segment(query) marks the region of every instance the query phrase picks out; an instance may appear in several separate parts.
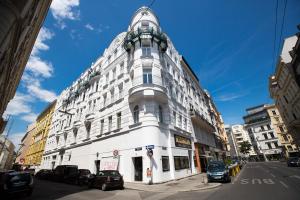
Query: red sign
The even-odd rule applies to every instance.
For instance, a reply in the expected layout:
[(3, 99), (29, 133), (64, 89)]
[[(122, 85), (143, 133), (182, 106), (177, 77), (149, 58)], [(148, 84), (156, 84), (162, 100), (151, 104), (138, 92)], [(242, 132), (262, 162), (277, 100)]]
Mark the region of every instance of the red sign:
[(119, 155), (119, 151), (118, 150), (114, 150), (113, 152), (113, 156), (116, 157)]
[(25, 162), (25, 158), (21, 158), (20, 160), (20, 164), (21, 162), (22, 164)]

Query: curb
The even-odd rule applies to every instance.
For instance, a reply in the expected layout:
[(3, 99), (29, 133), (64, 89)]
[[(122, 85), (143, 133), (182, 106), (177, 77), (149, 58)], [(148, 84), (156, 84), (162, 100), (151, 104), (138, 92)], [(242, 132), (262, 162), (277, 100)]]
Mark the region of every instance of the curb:
[(207, 190), (216, 188), (221, 186), (223, 184), (219, 183), (216, 183), (216, 184), (204, 187), (199, 188), (195, 188), (184, 190), (153, 190), (141, 189), (126, 187), (124, 188), (127, 189), (140, 191), (155, 192), (174, 192), (172, 191), (177, 192), (182, 192), (197, 191)]

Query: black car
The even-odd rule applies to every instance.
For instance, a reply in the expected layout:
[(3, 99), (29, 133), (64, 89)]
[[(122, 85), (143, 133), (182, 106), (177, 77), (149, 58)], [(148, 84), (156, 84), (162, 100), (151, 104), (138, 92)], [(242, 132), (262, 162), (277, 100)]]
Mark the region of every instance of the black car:
[(229, 182), (231, 181), (231, 177), (230, 177), (228, 168), (223, 162), (219, 161), (212, 161), (208, 164), (207, 171), (207, 176), (208, 182), (215, 181)]
[(124, 187), (124, 183), (123, 178), (117, 170), (105, 170), (101, 171), (98, 171), (100, 172), (96, 175), (93, 175), (89, 180), (89, 187), (91, 188), (93, 187), (101, 189), (104, 191), (110, 188), (116, 188), (123, 189)]
[(90, 177), (92, 176), (90, 170), (86, 169), (79, 169), (78, 171), (77, 184), (80, 185), (87, 185)]
[(53, 176), (52, 180), (60, 182), (73, 183), (73, 181), (77, 179), (78, 173), (78, 166), (76, 165), (58, 165), (53, 172)]
[(287, 166), (290, 167), (300, 167), (300, 158), (298, 157), (291, 157), (293, 158), (289, 158), (287, 161)]
[(7, 171), (5, 172), (0, 172), (0, 196), (10, 196), (18, 194), (25, 194), (29, 197), (32, 193), (33, 189), (33, 179), (32, 175), (28, 172)]
[(48, 169), (42, 169), (38, 171), (35, 175), (36, 178), (46, 180), (50, 180), (53, 176), (53, 171)]

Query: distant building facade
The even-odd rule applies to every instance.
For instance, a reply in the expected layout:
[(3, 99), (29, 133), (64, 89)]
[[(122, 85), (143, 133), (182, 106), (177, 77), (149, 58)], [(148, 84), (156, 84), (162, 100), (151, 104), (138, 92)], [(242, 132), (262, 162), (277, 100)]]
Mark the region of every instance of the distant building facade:
[(293, 143), (299, 147), (300, 147), (300, 80), (299, 76), (300, 72), (300, 53), (299, 47), (300, 41), (299, 37), (300, 33), (296, 35), (285, 39), (281, 55), (280, 56), (280, 60), (277, 65), (276, 70), (274, 75), (270, 77), (269, 82), (269, 89), (271, 97), (273, 98), (283, 120), (288, 132), (293, 138)]
[(294, 143), (292, 135), (290, 134), (289, 133), (286, 127), (278, 110), (275, 105), (270, 105), (267, 107), (267, 111), (270, 117), (272, 126), (273, 126), (274, 131), (278, 136), (278, 138), (281, 144), (283, 152), (285, 157), (295, 157), (299, 155), (299, 151), (297, 147)]
[(247, 115), (243, 117), (245, 124), (245, 128), (249, 135), (254, 151), (257, 155), (257, 159), (262, 160), (277, 160), (281, 158), (283, 153), (280, 141), (276, 132), (275, 131), (275, 126), (272, 122), (268, 110), (268, 105), (264, 104), (246, 109)]
[[(205, 92), (200, 86), (199, 81), (187, 62), (176, 50), (168, 36), (162, 32), (158, 19), (148, 7), (141, 7), (133, 16), (127, 31), (119, 34), (101, 56), (69, 87), (64, 90), (58, 98), (53, 117), (42, 162), (42, 167), (50, 169), (62, 164), (74, 164), (81, 168), (89, 169), (94, 173), (104, 169), (118, 169), (126, 182), (136, 181), (157, 183), (188, 176), (199, 172), (205, 169), (205, 162), (211, 158), (216, 158), (215, 128), (210, 113), (210, 108)], [(152, 177), (146, 176), (150, 169), (152, 173)]]
[(11, 169), (14, 159), (15, 158), (14, 155), (15, 146), (14, 145), (6, 136), (2, 135), (0, 135), (0, 169), (4, 169), (8, 170)]
[(225, 126), (226, 135), (227, 133), (228, 142), (230, 146), (230, 157), (234, 158), (237, 157), (238, 157), (238, 150), (236, 144), (235, 139), (233, 135), (231, 125), (225, 125), (224, 128)]
[(37, 117), (35, 125), (31, 130), (30, 132), (32, 135), (30, 144), (28, 149), (26, 152), (25, 160), (24, 164), (34, 168), (40, 166), (47, 139), (48, 134), (51, 123), (54, 110), (56, 104), (56, 100), (55, 100), (47, 106), (47, 108), (43, 110), (43, 112)]
[(252, 145), (252, 143), (250, 139), (250, 137), (248, 133), (244, 128), (244, 125), (236, 124), (234, 125), (232, 125), (231, 128), (233, 139), (234, 142), (237, 149), (237, 155), (241, 157), (244, 157), (255, 156), (256, 154), (253, 149), (253, 146), (251, 146), (251, 150), (250, 150), (248, 155), (246, 155), (242, 154), (240, 150), (242, 142), (247, 141)]
[(48, 0), (39, 1), (31, 0), (21, 1), (1, 0), (0, 5), (0, 82), (0, 135), (4, 130), (6, 123), (2, 116), (9, 102), (14, 96), (20, 80), (34, 44), (37, 36), (44, 20), (47, 14), (49, 8), (52, 1)]
[(17, 157), (15, 163), (22, 164), (20, 165), (25, 165), (26, 157), (26, 155), (32, 141), (32, 138), (34, 134), (36, 125), (35, 122), (31, 124), (27, 127), (27, 129), (26, 134), (22, 137), (20, 148), (17, 153)]

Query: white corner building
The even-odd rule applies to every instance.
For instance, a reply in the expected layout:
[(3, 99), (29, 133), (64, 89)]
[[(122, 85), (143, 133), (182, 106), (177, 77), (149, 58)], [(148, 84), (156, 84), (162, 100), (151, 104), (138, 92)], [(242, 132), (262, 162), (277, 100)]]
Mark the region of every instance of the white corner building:
[[(148, 7), (142, 7), (135, 12), (127, 31), (119, 34), (99, 58), (69, 87), (64, 90), (58, 98), (42, 161), (42, 168), (54, 168), (58, 165), (77, 165), (82, 169), (90, 169), (92, 173), (106, 169), (118, 169), (126, 182), (136, 181), (157, 183), (171, 180), (191, 175), (202, 171), (196, 157), (213, 157), (215, 152), (209, 150), (217, 149), (214, 138), (214, 126), (212, 125), (209, 107), (207, 100), (196, 76), (183, 57), (179, 54), (166, 34), (162, 32), (158, 19)], [(196, 143), (203, 149), (198, 152)], [(152, 149), (153, 155), (151, 153), (148, 149)]]

